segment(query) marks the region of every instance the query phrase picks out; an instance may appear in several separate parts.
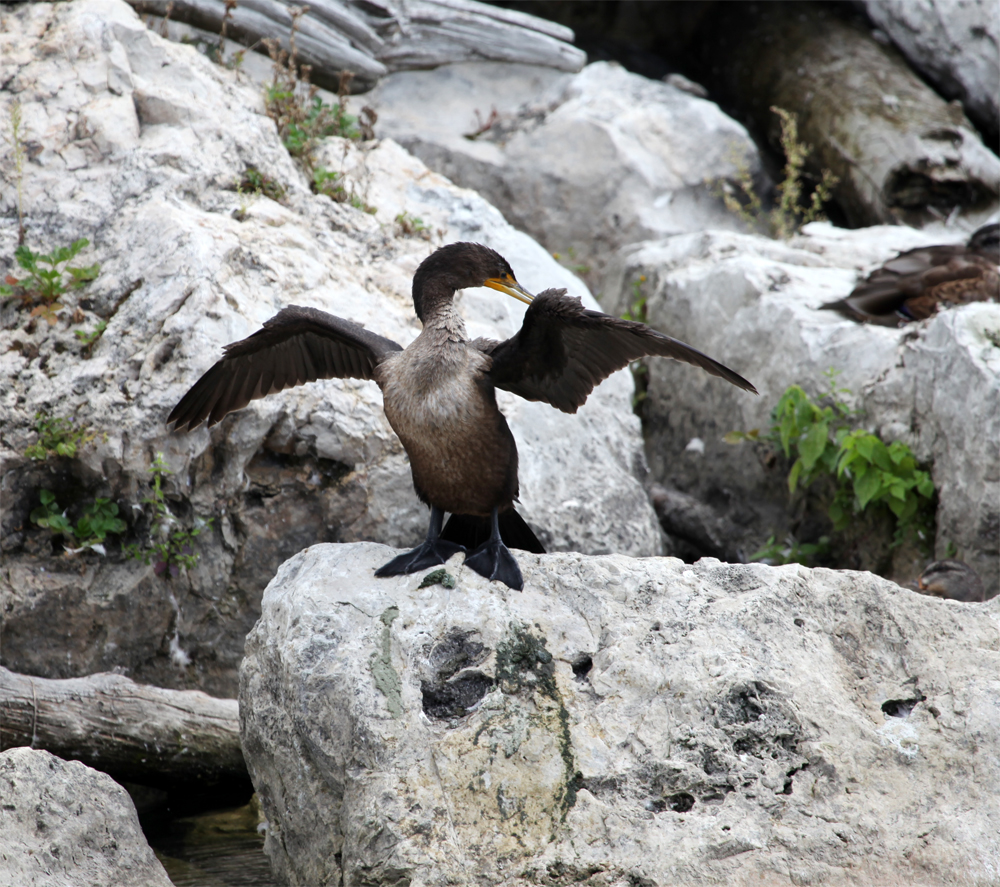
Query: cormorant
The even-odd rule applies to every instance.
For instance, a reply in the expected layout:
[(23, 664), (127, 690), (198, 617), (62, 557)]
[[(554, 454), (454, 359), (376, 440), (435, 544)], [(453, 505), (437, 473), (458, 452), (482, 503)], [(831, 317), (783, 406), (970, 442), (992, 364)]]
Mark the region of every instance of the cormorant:
[(937, 245), (918, 248), (901, 253), (876, 270), (846, 298), (825, 304), (820, 308), (835, 310), (856, 321), (895, 327), (907, 322), (931, 317), (939, 308), (979, 301), (1000, 301), (1000, 224), (992, 223), (977, 229), (966, 244)]
[[(413, 306), (424, 328), (407, 349), (352, 322), (309, 307), (287, 306), (250, 337), (225, 347), (224, 356), (188, 391), (167, 418), (176, 430), (193, 429), (206, 419), (210, 426), (257, 398), (317, 379), (349, 377), (374, 380), (383, 392), (385, 414), (408, 454), (416, 493), (432, 509), (427, 537), (417, 549), (398, 556), (375, 572), (378, 577), (416, 572), (443, 562), (466, 547), (448, 539), (480, 524), (485, 541), (466, 557), (465, 564), (489, 579), (499, 579), (515, 590), (524, 587), (520, 569), (504, 542), (539, 552), (545, 551), (512, 507), (518, 493), (516, 443), (495, 400), (496, 387), (574, 414), (599, 382), (636, 359), (656, 354), (690, 363), (755, 394), (755, 388), (738, 374), (691, 347), (643, 325), (584, 308), (580, 300), (554, 288), (533, 296), (519, 285), (507, 261), (494, 250), (476, 243), (454, 243), (435, 250), (416, 270), (412, 288)], [(506, 341), (470, 340), (452, 300), (457, 289), (487, 286), (529, 304), (520, 332)], [(441, 528), (445, 511), (454, 515), (446, 528)]]

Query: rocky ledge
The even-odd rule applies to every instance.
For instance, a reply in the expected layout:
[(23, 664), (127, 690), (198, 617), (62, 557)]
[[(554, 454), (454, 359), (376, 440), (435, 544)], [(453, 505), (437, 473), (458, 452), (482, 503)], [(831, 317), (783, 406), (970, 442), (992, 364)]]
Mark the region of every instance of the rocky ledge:
[(284, 564), (264, 594), (262, 617), (248, 638), (239, 694), (244, 752), (269, 822), (266, 847), (278, 878), (290, 884), (563, 884), (616, 885), (733, 884), (995, 884), (1000, 863), (1000, 669), (1000, 600), (974, 605), (925, 598), (871, 574), (656, 558), (518, 553), (527, 584), (521, 594), (487, 582), (453, 559), (443, 571), (378, 581), (372, 573), (393, 551), (373, 543), (313, 545)]

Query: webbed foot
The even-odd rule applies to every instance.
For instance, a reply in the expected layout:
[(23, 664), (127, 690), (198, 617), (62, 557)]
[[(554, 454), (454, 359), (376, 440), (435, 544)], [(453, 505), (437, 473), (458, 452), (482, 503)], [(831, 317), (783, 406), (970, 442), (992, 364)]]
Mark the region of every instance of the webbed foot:
[(375, 571), (375, 577), (385, 577), (409, 574), (442, 564), (455, 554), (467, 551), (463, 546), (440, 539), (432, 541), (426, 541), (416, 548), (396, 557)]
[(464, 564), (487, 579), (501, 581), (509, 587), (519, 591), (523, 589), (523, 578), (518, 565), (512, 554), (499, 538), (492, 538), (466, 557)]

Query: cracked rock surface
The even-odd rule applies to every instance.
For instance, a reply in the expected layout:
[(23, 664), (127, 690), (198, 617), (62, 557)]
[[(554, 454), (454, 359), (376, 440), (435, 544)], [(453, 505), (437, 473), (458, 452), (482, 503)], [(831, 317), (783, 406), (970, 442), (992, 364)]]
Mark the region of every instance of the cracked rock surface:
[(446, 568), (455, 583), (421, 586), (422, 575), (377, 582), (371, 575), (390, 553), (380, 545), (315, 545), (284, 564), (264, 595), (262, 618), (249, 636), (241, 676), (240, 706), (244, 752), (269, 824), (265, 848), (279, 877), (289, 884), (454, 884), (727, 885), (993, 884), (1000, 864), (1000, 773), (994, 750), (1000, 740), (1000, 601), (971, 605), (926, 598), (870, 574), (702, 561), (690, 567), (675, 559), (517, 554), (526, 579), (523, 593), (488, 583), (453, 559)]

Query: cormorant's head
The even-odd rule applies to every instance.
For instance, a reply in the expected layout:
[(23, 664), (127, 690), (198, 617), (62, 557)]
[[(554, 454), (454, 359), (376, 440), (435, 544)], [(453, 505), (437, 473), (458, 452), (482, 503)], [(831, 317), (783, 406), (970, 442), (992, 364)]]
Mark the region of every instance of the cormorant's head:
[(438, 301), (451, 298), (456, 290), (470, 287), (485, 286), (505, 293), (525, 303), (530, 303), (534, 297), (521, 287), (507, 261), (495, 250), (477, 243), (460, 242), (447, 245), (437, 250), (421, 263), (414, 275), (412, 293), (416, 312), (422, 321), (431, 300)]

